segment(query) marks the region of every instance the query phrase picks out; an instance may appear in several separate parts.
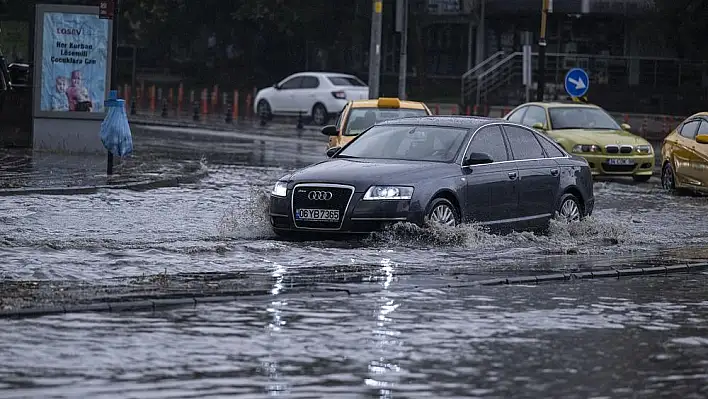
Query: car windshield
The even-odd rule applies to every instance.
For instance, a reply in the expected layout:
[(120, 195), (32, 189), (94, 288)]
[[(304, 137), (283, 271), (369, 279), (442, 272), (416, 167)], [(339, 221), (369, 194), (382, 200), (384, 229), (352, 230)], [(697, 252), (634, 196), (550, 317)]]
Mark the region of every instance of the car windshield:
[(398, 125), (385, 125), (373, 127), (354, 140), (335, 157), (345, 158), (366, 158), (447, 162), (452, 162), (457, 154), (468, 133), (467, 129), (445, 127)]
[(557, 107), (549, 109), (550, 121), (553, 130), (572, 129), (586, 129), (609, 130), (621, 130), (620, 126), (611, 116), (601, 109), (585, 107)]
[(376, 108), (351, 108), (348, 118), (348, 122), (343, 133), (346, 136), (352, 136), (357, 135), (363, 131), (377, 123), (382, 121), (400, 118), (421, 116), (428, 115), (424, 109), (398, 109)]
[(367, 85), (362, 81), (356, 77), (352, 76), (327, 76), (328, 80), (335, 86), (350, 86), (363, 87)]

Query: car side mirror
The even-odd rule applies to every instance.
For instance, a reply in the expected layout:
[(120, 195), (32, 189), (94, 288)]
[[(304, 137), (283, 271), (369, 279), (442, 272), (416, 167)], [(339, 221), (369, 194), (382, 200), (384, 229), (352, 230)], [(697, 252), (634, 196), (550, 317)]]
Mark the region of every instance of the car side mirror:
[(540, 130), (545, 130), (545, 125), (543, 123), (539, 122), (532, 124), (532, 128)]
[(327, 136), (338, 136), (339, 133), (335, 125), (326, 125), (321, 129), (321, 133)]
[(708, 144), (708, 134), (698, 134), (695, 139), (697, 143), (704, 144)]
[(331, 158), (333, 156), (342, 148), (338, 146), (336, 146), (328, 149), (326, 152), (327, 157)]
[(475, 165), (486, 164), (494, 162), (490, 155), (485, 153), (470, 153), (464, 161), (463, 160), (462, 166), (470, 166)]
[(623, 129), (621, 130), (628, 131), (628, 133), (631, 129), (631, 127), (630, 125), (626, 123), (623, 123), (619, 126)]
[(276, 89), (276, 90), (280, 90), (280, 85), (279, 87), (278, 83), (274, 83), (272, 87)]

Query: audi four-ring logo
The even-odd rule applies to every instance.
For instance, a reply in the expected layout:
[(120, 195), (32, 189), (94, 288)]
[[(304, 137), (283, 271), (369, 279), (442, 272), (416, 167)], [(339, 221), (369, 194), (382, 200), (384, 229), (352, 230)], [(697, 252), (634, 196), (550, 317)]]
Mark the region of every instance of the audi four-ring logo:
[(331, 199), (332, 199), (333, 194), (331, 192), (327, 191), (310, 191), (308, 194), (308, 199), (311, 200), (320, 200), (327, 201)]

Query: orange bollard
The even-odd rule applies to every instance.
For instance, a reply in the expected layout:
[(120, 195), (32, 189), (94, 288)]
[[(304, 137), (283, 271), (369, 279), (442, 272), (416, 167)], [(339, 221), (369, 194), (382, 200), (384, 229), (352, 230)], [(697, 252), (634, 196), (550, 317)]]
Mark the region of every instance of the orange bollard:
[(251, 93), (248, 93), (246, 97), (245, 105), (246, 107), (246, 116), (249, 117), (252, 115), (252, 111), (251, 107), (252, 97)]
[(435, 107), (435, 112), (434, 110), (435, 115), (439, 115), (440, 113), (440, 109), (439, 104), (436, 104)]
[(181, 115), (183, 99), (184, 95), (183, 85), (181, 82), (178, 87), (177, 98), (177, 115)]
[(202, 114), (207, 116), (208, 112), (208, 91), (205, 87), (202, 91), (201, 101), (202, 103)]
[(234, 90), (233, 97), (232, 117), (234, 121), (238, 119), (239, 109), (239, 94), (238, 90)]
[(629, 121), (629, 116), (628, 114), (624, 114), (623, 116), (623, 120), (625, 124), (626, 122), (628, 125)]
[(471, 107), (468, 105), (467, 104), (466, 111), (466, 115), (469, 116), (471, 115)]
[(459, 115), (458, 104), (457, 106), (456, 104), (452, 106), (451, 115)]
[(173, 88), (169, 88), (168, 101), (169, 106), (172, 106), (173, 104), (174, 94), (174, 90)]
[(156, 88), (153, 84), (150, 88), (149, 100), (150, 102), (150, 109), (151, 113), (154, 113), (156, 109)]
[(476, 103), (473, 107), (473, 114), (474, 116), (478, 116), (479, 109), (479, 105), (477, 104)]
[(211, 103), (213, 110), (216, 110), (218, 105), (219, 105), (218, 98), (219, 100), (219, 88), (218, 84), (214, 84), (212, 91), (212, 94)]

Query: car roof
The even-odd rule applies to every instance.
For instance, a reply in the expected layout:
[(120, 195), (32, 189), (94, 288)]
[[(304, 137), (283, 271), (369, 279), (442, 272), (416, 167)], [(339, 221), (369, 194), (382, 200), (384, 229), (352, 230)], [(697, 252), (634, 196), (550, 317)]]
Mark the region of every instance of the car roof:
[[(361, 100), (351, 100), (351, 108), (378, 108), (378, 99), (365, 99)], [(421, 102), (405, 100), (400, 100), (400, 107), (397, 109), (420, 109), (424, 110), (425, 108), (424, 104)], [(380, 108), (385, 109), (390, 109), (394, 110), (398, 108), (382, 107)]]
[(305, 72), (300, 72), (294, 73), (286, 77), (294, 77), (306, 75), (312, 76), (325, 77), (355, 77), (354, 75), (343, 73), (334, 72), (312, 71), (303, 71)]
[(708, 112), (704, 111), (693, 114), (693, 115), (690, 116), (690, 118), (697, 117), (708, 117)]
[(410, 117), (388, 120), (376, 123), (376, 125), (407, 125), (430, 126), (446, 127), (455, 128), (474, 129), (490, 123), (496, 123), (514, 124), (501, 118), (495, 118), (476, 116), (453, 116), (429, 115), (431, 116)]
[(586, 108), (602, 108), (594, 104), (574, 102), (571, 101), (567, 102), (553, 101), (555, 102), (530, 102), (522, 104), (518, 107), (525, 106), (533, 105), (540, 106), (546, 108), (568, 107), (572, 107), (579, 108), (577, 107)]

